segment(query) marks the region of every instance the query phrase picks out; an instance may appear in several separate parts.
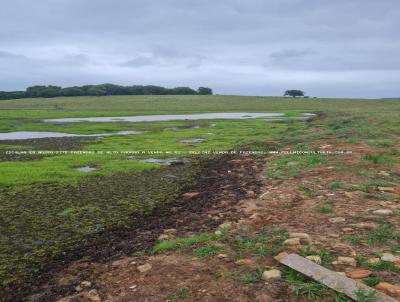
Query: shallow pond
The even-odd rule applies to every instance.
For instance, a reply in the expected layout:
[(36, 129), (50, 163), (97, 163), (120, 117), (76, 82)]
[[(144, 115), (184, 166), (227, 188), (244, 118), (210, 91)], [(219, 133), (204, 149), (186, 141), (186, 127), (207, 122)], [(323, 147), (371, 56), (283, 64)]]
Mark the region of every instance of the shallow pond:
[(27, 131), (19, 131), (15, 132), (0, 133), (0, 140), (17, 140), (30, 139), (49, 138), (72, 137), (101, 137), (115, 135), (131, 135), (143, 133), (142, 131), (121, 131), (112, 133), (94, 134), (72, 134), (60, 132), (49, 132)]
[(78, 171), (83, 172), (89, 172), (97, 170), (97, 168), (95, 167), (90, 166), (87, 166), (83, 167), (77, 168)]
[[(142, 122), (161, 121), (184, 120), (216, 119), (242, 119), (261, 118), (272, 119), (286, 116), (282, 113), (259, 113), (237, 112), (222, 112), (220, 113), (211, 113), (195, 114), (173, 115), (153, 115), (137, 116), (115, 117), (100, 117), (78, 118), (69, 118), (47, 119), (43, 120), (46, 122), (56, 122), (60, 123), (79, 122)], [(303, 117), (307, 117), (304, 114)]]

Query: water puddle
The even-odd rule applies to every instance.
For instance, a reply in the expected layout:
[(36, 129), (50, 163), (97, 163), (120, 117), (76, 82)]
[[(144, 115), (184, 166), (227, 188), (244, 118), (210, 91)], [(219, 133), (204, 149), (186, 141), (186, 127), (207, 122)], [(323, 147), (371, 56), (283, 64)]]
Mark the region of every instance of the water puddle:
[(210, 113), (196, 114), (174, 115), (154, 115), (136, 116), (114, 117), (100, 117), (78, 118), (68, 118), (46, 119), (43, 121), (48, 122), (68, 123), (75, 122), (140, 122), (162, 121), (183, 120), (190, 120), (213, 119), (243, 119), (262, 118), (267, 119), (280, 117), (284, 117), (286, 115), (282, 113), (259, 113), (237, 112), (222, 112), (220, 113)]
[(83, 167), (77, 168), (78, 171), (83, 172), (89, 172), (97, 170), (97, 168), (95, 167), (90, 166), (87, 166)]
[(0, 140), (20, 140), (29, 139), (52, 138), (75, 137), (102, 137), (114, 135), (131, 135), (140, 134), (144, 131), (121, 131), (112, 133), (96, 134), (72, 134), (60, 132), (49, 132), (27, 131), (18, 131), (16, 132), (12, 132), (0, 133)]
[(203, 139), (197, 138), (199, 139), (190, 139), (178, 141), (181, 143), (184, 144), (197, 144), (202, 143), (207, 140)]

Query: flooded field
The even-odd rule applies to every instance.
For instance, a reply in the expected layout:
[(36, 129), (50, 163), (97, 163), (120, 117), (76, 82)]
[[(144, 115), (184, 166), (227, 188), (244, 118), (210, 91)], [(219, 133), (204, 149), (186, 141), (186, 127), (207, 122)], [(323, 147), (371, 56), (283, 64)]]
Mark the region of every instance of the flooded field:
[(102, 137), (114, 135), (132, 135), (144, 133), (141, 131), (120, 131), (113, 133), (91, 134), (74, 134), (58, 132), (48, 132), (42, 131), (44, 132), (34, 131), (15, 131), (17, 132), (12, 132), (0, 133), (0, 140), (23, 140), (30, 139), (53, 138), (57, 138), (78, 137), (82, 138), (89, 137)]
[(237, 112), (219, 112), (217, 113), (189, 114), (181, 115), (148, 115), (142, 116), (108, 117), (100, 117), (78, 118), (45, 119), (44, 121), (47, 122), (67, 123), (78, 122), (143, 122), (162, 121), (185, 120), (217, 119), (243, 119), (262, 118), (267, 119), (280, 118), (284, 117), (284, 113), (259, 113)]

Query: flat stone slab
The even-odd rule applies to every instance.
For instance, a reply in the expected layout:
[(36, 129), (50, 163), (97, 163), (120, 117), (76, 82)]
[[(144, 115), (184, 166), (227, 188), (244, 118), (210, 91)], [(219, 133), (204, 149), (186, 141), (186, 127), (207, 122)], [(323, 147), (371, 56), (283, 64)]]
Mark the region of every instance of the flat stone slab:
[(377, 302), (396, 302), (397, 300), (361, 283), (359, 283), (347, 277), (330, 270), (296, 254), (290, 254), (278, 260), (281, 263), (319, 282), (336, 291), (344, 294), (353, 299), (357, 300), (356, 292), (362, 289), (365, 293), (374, 292)]

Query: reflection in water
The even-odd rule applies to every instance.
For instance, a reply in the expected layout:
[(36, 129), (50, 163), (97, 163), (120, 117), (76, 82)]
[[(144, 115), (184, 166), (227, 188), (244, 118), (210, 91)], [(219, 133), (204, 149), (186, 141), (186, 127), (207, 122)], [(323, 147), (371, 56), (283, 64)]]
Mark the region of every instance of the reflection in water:
[(115, 135), (133, 135), (143, 133), (142, 131), (121, 131), (112, 133), (94, 134), (73, 134), (58, 132), (49, 132), (27, 131), (19, 131), (15, 132), (0, 133), (0, 140), (17, 140), (30, 139), (49, 138), (72, 137), (101, 137)]

